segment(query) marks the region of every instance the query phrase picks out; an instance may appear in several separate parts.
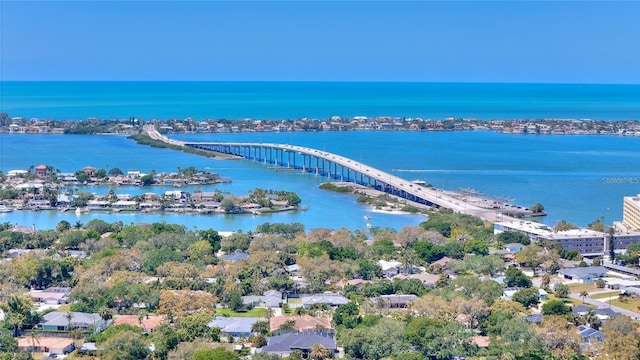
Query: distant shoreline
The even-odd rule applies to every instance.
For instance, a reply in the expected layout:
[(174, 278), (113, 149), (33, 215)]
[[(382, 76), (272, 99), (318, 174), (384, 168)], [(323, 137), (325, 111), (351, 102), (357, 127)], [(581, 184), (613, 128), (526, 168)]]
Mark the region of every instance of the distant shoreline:
[(295, 120), (265, 120), (249, 119), (235, 120), (219, 119), (197, 120), (191, 118), (147, 121), (133, 117), (123, 120), (109, 120), (93, 118), (78, 121), (74, 120), (61, 121), (57, 120), (31, 119), (17, 117), (9, 118), (8, 114), (2, 113), (0, 117), (0, 133), (13, 134), (71, 134), (94, 135), (132, 135), (139, 134), (145, 124), (151, 124), (162, 134), (229, 133), (312, 132), (337, 131), (406, 131), (427, 132), (450, 131), (490, 131), (506, 134), (539, 135), (607, 135), (640, 136), (640, 120), (616, 120), (566, 119), (525, 119), (503, 120), (481, 120), (450, 117), (442, 120), (402, 117), (368, 117), (364, 116), (350, 117), (333, 116), (326, 120), (302, 118)]

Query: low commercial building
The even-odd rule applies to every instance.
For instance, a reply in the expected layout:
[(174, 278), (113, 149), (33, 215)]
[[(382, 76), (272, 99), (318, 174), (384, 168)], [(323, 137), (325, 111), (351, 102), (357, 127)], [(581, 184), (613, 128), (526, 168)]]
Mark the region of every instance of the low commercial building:
[(498, 234), (505, 231), (512, 231), (521, 233), (526, 235), (534, 242), (544, 240), (560, 243), (565, 251), (569, 251), (574, 250), (584, 255), (593, 254), (603, 254), (606, 249), (605, 243), (609, 234), (587, 229), (574, 229), (563, 231), (556, 231), (547, 225), (530, 221), (518, 221), (498, 222), (494, 224), (494, 233)]

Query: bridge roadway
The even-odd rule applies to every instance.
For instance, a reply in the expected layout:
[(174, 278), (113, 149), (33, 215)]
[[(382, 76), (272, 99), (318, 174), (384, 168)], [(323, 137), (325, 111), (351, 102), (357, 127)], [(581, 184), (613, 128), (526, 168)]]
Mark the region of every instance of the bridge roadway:
[[(186, 142), (170, 139), (162, 135), (150, 126), (146, 124), (145, 129), (151, 138), (174, 145), (185, 146), (239, 156), (247, 159), (272, 163), (285, 168), (291, 168), (291, 154), (293, 154), (293, 169), (300, 169), (306, 172), (314, 172), (318, 174), (325, 174), (341, 181), (355, 182), (365, 185), (371, 185), (375, 188), (409, 200), (430, 206), (446, 208), (458, 213), (469, 214), (490, 222), (503, 221), (511, 221), (516, 219), (501, 214), (491, 209), (482, 208), (448, 195), (441, 190), (435, 188), (422, 186), (367, 165), (333, 153), (300, 146), (270, 143), (209, 142)], [(303, 166), (295, 166), (296, 155), (302, 156)], [(268, 159), (267, 151), (271, 154), (272, 158)], [(313, 166), (311, 159), (315, 159), (315, 168)], [(343, 173), (338, 174), (338, 165)], [(284, 162), (285, 153), (288, 161)], [(250, 153), (253, 148), (253, 159)], [(344, 175), (345, 168), (347, 172), (345, 179)], [(278, 161), (278, 153), (282, 157)], [(330, 168), (333, 163), (333, 172)], [(319, 167), (322, 160), (322, 168)], [(328, 163), (328, 169), (324, 167)], [(354, 176), (350, 177), (352, 171)]]

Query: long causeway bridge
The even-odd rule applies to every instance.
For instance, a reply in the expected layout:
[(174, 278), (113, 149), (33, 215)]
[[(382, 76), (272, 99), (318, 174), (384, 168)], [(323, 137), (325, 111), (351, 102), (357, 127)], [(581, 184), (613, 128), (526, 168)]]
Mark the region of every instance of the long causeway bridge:
[(210, 142), (184, 142), (168, 138), (158, 132), (150, 125), (146, 125), (145, 130), (150, 137), (173, 145), (184, 146), (202, 150), (232, 155), (261, 163), (282, 170), (300, 171), (325, 177), (331, 180), (356, 183), (426, 206), (447, 208), (455, 212), (469, 214), (491, 222), (511, 220), (511, 218), (498, 213), (494, 210), (478, 207), (451, 196), (436, 188), (422, 186), (411, 181), (396, 176), (365, 164), (333, 153), (306, 147), (292, 145), (271, 143)]

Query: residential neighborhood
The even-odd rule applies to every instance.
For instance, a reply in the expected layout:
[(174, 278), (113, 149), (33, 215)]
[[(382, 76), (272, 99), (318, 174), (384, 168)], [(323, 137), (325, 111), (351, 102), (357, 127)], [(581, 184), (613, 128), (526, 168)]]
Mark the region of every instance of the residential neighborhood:
[[(625, 359), (636, 358), (640, 336), (640, 282), (636, 267), (621, 264), (638, 264), (640, 246), (633, 244), (613, 258), (564, 251), (558, 243), (543, 240), (535, 241), (508, 231), (494, 234), (493, 227), (466, 215), (433, 212), (420, 227), (374, 232), (371, 238), (344, 230), (314, 229), (306, 233), (300, 224), (263, 224), (251, 233), (219, 233), (214, 230), (188, 230), (184, 226), (161, 223), (123, 225), (94, 220), (77, 228), (64, 226), (24, 234), (7, 225), (2, 232), (4, 265), (0, 269), (0, 301), (3, 343), (12, 344), (2, 350), (26, 358), (45, 358), (65, 354), (72, 358), (96, 357), (110, 359), (125, 348), (131, 359), (189, 359), (213, 352), (259, 359), (346, 358), (363, 359), (400, 358), (406, 354), (426, 359), (489, 358), (508, 353), (519, 359), (542, 352), (555, 359), (578, 358), (603, 359), (615, 352)], [(39, 245), (28, 248), (36, 238)]]
[(140, 119), (133, 117), (118, 120), (90, 118), (62, 121), (47, 119), (11, 117), (6, 114), (4, 118), (0, 118), (0, 133), (27, 134), (93, 134), (98, 133), (135, 134), (146, 123), (153, 123), (161, 133), (222, 133), (245, 132), (293, 132), (316, 131), (492, 131), (508, 134), (563, 135), (607, 135), (640, 136), (640, 124), (636, 121), (543, 118), (539, 119), (482, 119), (462, 118), (453, 116), (440, 119), (433, 119), (426, 117), (372, 116), (345, 116), (335, 115), (325, 119), (304, 117), (296, 119), (256, 119), (252, 118), (234, 119), (197, 119), (190, 117), (182, 119)]
[[(136, 170), (130, 170), (125, 173), (118, 168), (113, 168), (108, 171), (88, 166), (74, 173), (64, 173), (50, 165), (39, 165), (25, 170), (11, 170), (4, 174), (0, 172), (0, 212), (27, 211), (73, 211), (80, 213), (95, 211), (122, 212), (166, 212), (208, 214), (233, 213), (250, 213), (255, 215), (268, 212), (299, 210), (305, 209), (299, 205), (301, 200), (295, 193), (262, 189), (257, 188), (247, 195), (235, 195), (221, 190), (203, 191), (198, 188), (232, 181), (213, 173), (197, 170), (192, 167), (185, 168), (173, 173), (157, 173), (153, 170), (147, 173)], [(162, 188), (162, 192), (126, 193), (137, 187), (155, 189)], [(104, 189), (102, 193), (92, 192), (97, 187)]]

